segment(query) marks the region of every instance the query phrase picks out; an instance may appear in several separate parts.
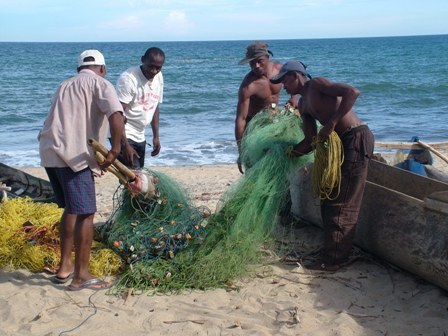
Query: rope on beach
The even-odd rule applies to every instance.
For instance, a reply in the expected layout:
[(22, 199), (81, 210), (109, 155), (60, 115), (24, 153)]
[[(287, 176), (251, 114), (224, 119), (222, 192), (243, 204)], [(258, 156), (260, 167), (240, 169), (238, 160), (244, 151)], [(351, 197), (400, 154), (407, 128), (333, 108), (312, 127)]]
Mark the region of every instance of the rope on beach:
[(35, 203), (29, 198), (14, 198), (2, 203), (0, 207), (0, 267), (23, 268), (35, 272), (42, 271), (45, 266), (56, 267), (59, 261), (58, 250), (59, 241), (58, 237), (57, 224), (61, 216), (62, 212), (55, 204)]
[[(9, 267), (15, 269), (26, 269), (32, 272), (41, 272), (45, 270), (56, 271), (60, 260), (60, 250), (59, 223), (63, 210), (53, 203), (46, 203), (34, 202), (30, 197), (17, 197), (1, 204), (0, 209), (0, 268)], [(119, 273), (122, 266), (121, 260), (115, 253), (98, 242), (93, 242), (90, 270), (93, 275), (101, 277)]]

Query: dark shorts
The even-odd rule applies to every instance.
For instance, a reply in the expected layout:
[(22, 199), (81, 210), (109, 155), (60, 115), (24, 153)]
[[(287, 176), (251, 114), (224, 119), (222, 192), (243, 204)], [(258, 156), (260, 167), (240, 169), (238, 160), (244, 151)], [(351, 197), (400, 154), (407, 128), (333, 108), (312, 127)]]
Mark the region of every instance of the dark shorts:
[(366, 181), (369, 163), (373, 154), (374, 146), (374, 137), (367, 125), (362, 125), (345, 132), (341, 137), (344, 149), (344, 160), (341, 169), (342, 178), (339, 196), (333, 200), (323, 200), (321, 207), (322, 217), (324, 226), (325, 246), (324, 248), (325, 252), (326, 262), (330, 264), (337, 264), (346, 261), (350, 254), (354, 238)]
[(96, 204), (95, 185), (92, 171), (88, 168), (85, 169), (78, 172), (73, 172), (69, 167), (59, 168), (51, 168), (45, 167), (46, 171), (53, 189), (58, 206), (65, 209), (68, 214), (82, 215), (85, 214), (93, 214), (97, 211)]
[(142, 168), (144, 167), (145, 157), (146, 145), (146, 141), (142, 142), (136, 142), (132, 140), (128, 139), (127, 140), (130, 145), (137, 153), (140, 157), (141, 158), (134, 157), (132, 164), (132, 165), (124, 159), (123, 152), (124, 151), (121, 151), (119, 157), (118, 155), (118, 160), (130, 168), (137, 169)]

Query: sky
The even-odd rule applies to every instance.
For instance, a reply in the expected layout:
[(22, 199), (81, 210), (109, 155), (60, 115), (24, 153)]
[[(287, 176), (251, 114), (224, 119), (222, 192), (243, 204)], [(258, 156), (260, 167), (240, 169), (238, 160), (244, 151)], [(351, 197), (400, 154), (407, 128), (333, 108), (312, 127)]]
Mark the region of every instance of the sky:
[(116, 42), (139, 41), (185, 41), (293, 39), (418, 35), (448, 34), (448, 0), (304, 0), (123, 0), (0, 0), (0, 42)]

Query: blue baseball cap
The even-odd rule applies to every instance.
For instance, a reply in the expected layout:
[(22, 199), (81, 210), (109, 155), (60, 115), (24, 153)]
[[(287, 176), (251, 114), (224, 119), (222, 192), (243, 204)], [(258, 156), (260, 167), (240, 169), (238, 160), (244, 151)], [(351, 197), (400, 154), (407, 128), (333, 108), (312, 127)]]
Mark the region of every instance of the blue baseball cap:
[(291, 60), (287, 62), (281, 67), (280, 72), (276, 75), (270, 78), (270, 81), (274, 84), (278, 84), (282, 82), (283, 78), (288, 72), (292, 72), (292, 71), (301, 73), (311, 78), (307, 72), (306, 69), (307, 66), (301, 62), (297, 60)]

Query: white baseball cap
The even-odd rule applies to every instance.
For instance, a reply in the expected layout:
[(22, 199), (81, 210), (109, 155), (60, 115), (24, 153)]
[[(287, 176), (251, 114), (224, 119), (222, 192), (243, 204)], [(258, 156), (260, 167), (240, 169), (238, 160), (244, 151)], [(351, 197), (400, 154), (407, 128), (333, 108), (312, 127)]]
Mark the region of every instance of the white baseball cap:
[[(80, 55), (78, 59), (78, 67), (84, 66), (87, 65), (105, 65), (105, 61), (104, 57), (100, 51), (96, 50), (84, 50)], [(88, 57), (92, 57), (94, 60), (87, 61), (83, 61)]]

